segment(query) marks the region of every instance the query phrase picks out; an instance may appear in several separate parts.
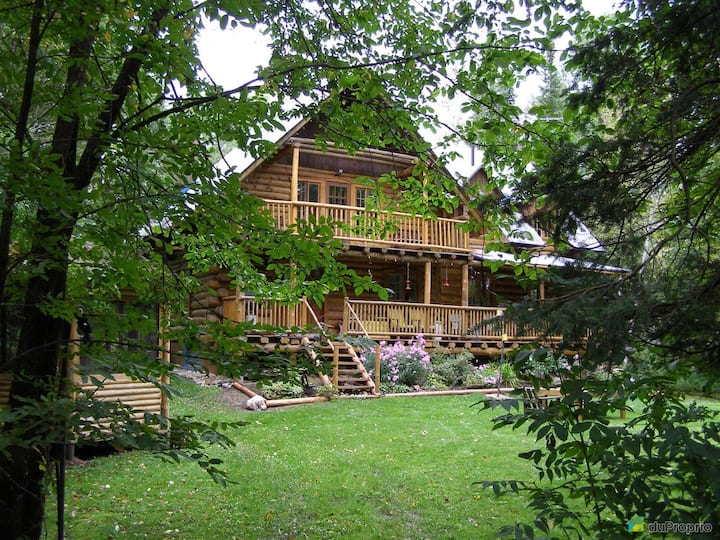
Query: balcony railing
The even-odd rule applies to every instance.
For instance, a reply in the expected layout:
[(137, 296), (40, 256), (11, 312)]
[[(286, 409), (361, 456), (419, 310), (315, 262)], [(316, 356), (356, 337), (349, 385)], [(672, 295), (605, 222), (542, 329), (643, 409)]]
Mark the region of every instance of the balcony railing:
[[(527, 342), (546, 337), (522, 327), (504, 318), (505, 308), (495, 307), (461, 306), (356, 300), (345, 298), (342, 332), (347, 335), (364, 336), (380, 339), (393, 337), (408, 338), (421, 334), (429, 338), (449, 340)], [(289, 330), (293, 328), (305, 328), (319, 326), (318, 321), (313, 322), (307, 303), (302, 301), (291, 306), (268, 300), (260, 300), (250, 296), (231, 296), (223, 299), (224, 316), (238, 322), (250, 322), (262, 328), (256, 328), (257, 332), (263, 334)], [(323, 332), (318, 327), (314, 331)], [(559, 341), (559, 336), (551, 339)]]
[(358, 207), (331, 205), (318, 203), (265, 200), (265, 207), (270, 213), (278, 228), (286, 229), (299, 220), (332, 223), (335, 238), (368, 243), (464, 251), (469, 250), (469, 234), (462, 230), (463, 220), (444, 218), (425, 218), (421, 216), (396, 212), (392, 213)]
[(541, 337), (504, 318), (505, 309), (494, 307), (469, 307), (445, 305), (417, 304), (356, 300), (346, 299), (343, 326), (345, 333), (352, 335), (367, 335), (371, 337), (388, 336), (410, 337), (421, 333), (429, 337), (436, 336), (442, 339), (453, 339), (519, 341), (530, 341)]
[(239, 322), (249, 322), (256, 325), (287, 329), (295, 327), (306, 327), (308, 323), (308, 312), (305, 303), (301, 302), (294, 304), (285, 304), (271, 300), (263, 299), (257, 299), (253, 296), (231, 296), (223, 299), (223, 313), (226, 318)]

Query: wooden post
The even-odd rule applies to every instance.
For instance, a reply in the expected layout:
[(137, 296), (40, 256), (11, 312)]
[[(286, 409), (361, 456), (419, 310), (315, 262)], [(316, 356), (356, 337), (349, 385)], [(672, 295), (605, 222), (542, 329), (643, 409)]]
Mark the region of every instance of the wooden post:
[(299, 165), (300, 146), (299, 143), (293, 143), (292, 160), (291, 177), (290, 200), (291, 202), (289, 220), (289, 224), (294, 224), (296, 220), (296, 215), (297, 211), (296, 206), (298, 199)]
[(461, 306), (468, 306), (469, 302), (469, 265), (464, 263), (461, 267), (461, 278), (462, 282), (461, 287)]
[(333, 350), (333, 377), (332, 381), (335, 389), (339, 389), (339, 347), (335, 346)]
[(375, 383), (375, 388), (376, 392), (380, 392), (380, 382), (381, 376), (380, 371), (381, 367), (380, 354), (380, 345), (378, 344), (375, 351), (375, 371), (374, 375)]
[(235, 314), (234, 314), (236, 322), (244, 322), (246, 314), (245, 311), (244, 292), (239, 283), (236, 288), (235, 307)]
[[(431, 303), (431, 295), (432, 273), (432, 263), (428, 260), (425, 264), (425, 277), (424, 282), (423, 303), (427, 304)], [(426, 329), (429, 326), (425, 325)]]

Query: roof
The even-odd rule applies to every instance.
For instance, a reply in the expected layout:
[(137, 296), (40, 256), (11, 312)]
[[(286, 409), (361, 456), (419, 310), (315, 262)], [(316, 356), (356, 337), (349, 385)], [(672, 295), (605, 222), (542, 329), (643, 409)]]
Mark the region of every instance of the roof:
[(542, 254), (531, 256), (528, 262), (524, 262), (521, 258), (511, 253), (496, 251), (486, 251), (479, 249), (473, 251), (473, 256), (476, 260), (492, 262), (501, 262), (510, 266), (515, 265), (526, 264), (540, 268), (551, 268), (574, 267), (606, 273), (628, 273), (628, 270), (620, 267), (598, 264), (567, 257)]

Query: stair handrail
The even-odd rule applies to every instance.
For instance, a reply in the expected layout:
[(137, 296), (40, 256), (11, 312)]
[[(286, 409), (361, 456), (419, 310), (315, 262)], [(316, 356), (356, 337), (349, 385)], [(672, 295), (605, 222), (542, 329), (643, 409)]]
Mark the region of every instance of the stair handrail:
[[(303, 297), (302, 300), (307, 310), (311, 315), (315, 322), (322, 336), (326, 339), (331, 351), (333, 352), (334, 364), (334, 373), (337, 373), (338, 366), (337, 365), (337, 356), (335, 346), (331, 339), (327, 339), (328, 335), (325, 331), (323, 326), (315, 314), (306, 297)], [(331, 382), (329, 378), (323, 373), (319, 371), (319, 375), (324, 384), (333, 384), (337, 389), (337, 381), (335, 377), (335, 381)], [(313, 358), (317, 363), (317, 358), (313, 350), (312, 350)]]
[(352, 316), (357, 322), (362, 332), (366, 338), (370, 339), (369, 333), (362, 323), (362, 321), (357, 314), (349, 301), (349, 298), (345, 297), (344, 300), (345, 305)]

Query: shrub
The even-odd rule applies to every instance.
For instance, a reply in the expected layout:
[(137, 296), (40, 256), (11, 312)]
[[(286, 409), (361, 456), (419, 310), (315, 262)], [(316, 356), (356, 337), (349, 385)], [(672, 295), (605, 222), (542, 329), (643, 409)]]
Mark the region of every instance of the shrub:
[(434, 352), (431, 357), (431, 363), (435, 381), (439, 381), (449, 388), (466, 385), (469, 379), (473, 374), (475, 370), (472, 362), (473, 356), (469, 351), (464, 350), (458, 353), (451, 353), (447, 351), (442, 351)]
[[(422, 386), (425, 382), (431, 370), (429, 354), (425, 350), (425, 342), (424, 337), (420, 334), (406, 345), (399, 341), (391, 345), (380, 341), (380, 380), (385, 383), (389, 383), (390, 387), (401, 385), (409, 387)], [(375, 369), (375, 350), (366, 351), (360, 358), (369, 374), (373, 377)]]
[(434, 371), (434, 367), (432, 372), (428, 375), (425, 385), (426, 388), (433, 390), (446, 390), (450, 388), (442, 377)]
[(483, 364), (474, 369), (474, 370), (467, 379), (466, 384), (468, 386), (491, 387), (496, 387), (501, 377), (500, 371), (495, 364)]
[(502, 385), (513, 386), (517, 384), (518, 378), (511, 363), (492, 363), (484, 364), (477, 367), (470, 375), (466, 383), (467, 386), (496, 387), (498, 383)]
[(550, 377), (556, 377), (565, 372), (569, 369), (570, 365), (563, 354), (554, 354), (550, 351), (544, 348), (539, 348), (531, 352), (525, 351), (517, 356), (516, 361), (516, 366), (521, 375), (542, 379)]
[(301, 397), (305, 394), (301, 386), (287, 382), (278, 381), (263, 386), (261, 392), (264, 398), (269, 400)]
[[(631, 538), (628, 528), (634, 521), (683, 524), (703, 527), (692, 538), (710, 538), (720, 520), (720, 484), (716, 481), (720, 473), (719, 412), (698, 404), (683, 402), (673, 389), (674, 378), (664, 376), (636, 377), (627, 373), (612, 373), (605, 381), (590, 377), (578, 366), (573, 366), (561, 383), (562, 398), (553, 403), (551, 410), (537, 409), (527, 412), (512, 412), (500, 400), (487, 400), (482, 403), (485, 408), (503, 407), (502, 414), (493, 420), (495, 427), (525, 428), (536, 440), (532, 447), (518, 455), (536, 468), (543, 482), (506, 480), (480, 482), (498, 494), (523, 494), (536, 514), (531, 522), (509, 524), (501, 529), (498, 537), (523, 538), (543, 537), (610, 538)], [(607, 417), (630, 401), (635, 401), (636, 415), (620, 425), (608, 423)]]
[(401, 384), (381, 383), (380, 387), (380, 391), (385, 394), (388, 393), (409, 393), (413, 391), (413, 389), (407, 385)]

